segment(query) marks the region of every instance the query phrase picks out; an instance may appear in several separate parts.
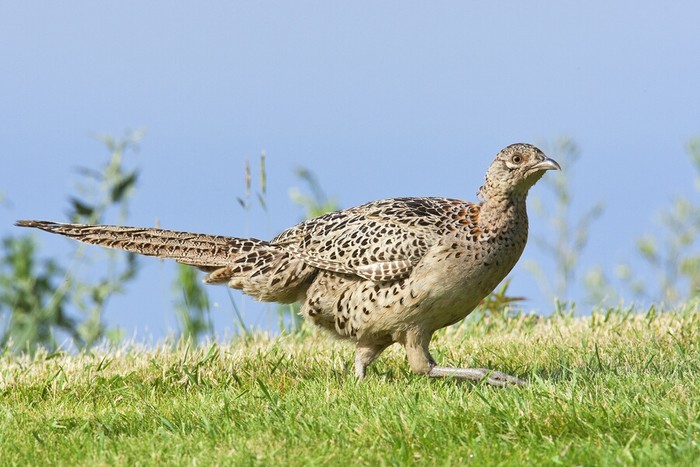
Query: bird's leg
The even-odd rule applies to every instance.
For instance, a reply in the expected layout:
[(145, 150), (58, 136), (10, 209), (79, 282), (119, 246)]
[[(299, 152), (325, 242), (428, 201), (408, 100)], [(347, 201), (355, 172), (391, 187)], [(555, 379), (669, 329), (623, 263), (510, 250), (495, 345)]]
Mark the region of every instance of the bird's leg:
[(407, 332), (404, 345), (406, 350), (410, 366), (413, 371), (418, 374), (426, 374), (430, 377), (451, 377), (476, 381), (480, 381), (484, 380), (489, 384), (496, 386), (519, 385), (526, 385), (527, 383), (520, 379), (504, 373), (482, 368), (457, 368), (437, 366), (429, 351), (429, 344), (433, 333), (426, 333), (419, 331)]
[(380, 353), (388, 347), (389, 343), (373, 344), (358, 343), (356, 347), (355, 370), (355, 376), (359, 379), (363, 379), (365, 376), (367, 366), (378, 357)]
[(523, 386), (527, 385), (527, 382), (516, 377), (500, 372), (483, 368), (460, 368), (433, 366), (429, 371), (428, 376), (433, 377), (451, 377), (476, 381), (480, 381), (485, 380), (488, 384), (496, 386), (518, 385)]
[(430, 370), (435, 365), (435, 361), (430, 354), (428, 349), (430, 341), (432, 337), (432, 333), (421, 331), (423, 330), (409, 330), (405, 336), (404, 347), (406, 351), (410, 367), (413, 372), (417, 374), (429, 374)]

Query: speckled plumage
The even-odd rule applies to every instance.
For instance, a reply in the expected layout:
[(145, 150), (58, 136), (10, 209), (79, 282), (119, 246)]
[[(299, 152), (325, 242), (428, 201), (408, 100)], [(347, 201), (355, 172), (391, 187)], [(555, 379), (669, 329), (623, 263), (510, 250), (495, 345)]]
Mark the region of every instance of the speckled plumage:
[(458, 369), (437, 367), (427, 348), (434, 331), (463, 319), (491, 292), (516, 264), (527, 242), (528, 223), (525, 203), (528, 190), (548, 170), (560, 167), (531, 144), (515, 144), (502, 150), (488, 169), (485, 182), (479, 191), (480, 203), (442, 198), (398, 198), (381, 200), (307, 220), (281, 233), (270, 241), (177, 232), (161, 229), (65, 224), (42, 221), (19, 221), (17, 225), (38, 228), (85, 242), (178, 261), (207, 271), (206, 283), (225, 283), (262, 301), (301, 302), (301, 312), (315, 324), (357, 344), (356, 375), (363, 377), (366, 368), (387, 346), (397, 342), (405, 347), (411, 368), (415, 373), (486, 380), (492, 384), (523, 383), (517, 378), (483, 369)]

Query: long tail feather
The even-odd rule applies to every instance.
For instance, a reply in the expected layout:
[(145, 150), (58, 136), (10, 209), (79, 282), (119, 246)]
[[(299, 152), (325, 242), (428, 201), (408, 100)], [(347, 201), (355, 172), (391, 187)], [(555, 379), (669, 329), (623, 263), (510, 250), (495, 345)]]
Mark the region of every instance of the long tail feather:
[(205, 269), (211, 269), (228, 265), (241, 252), (249, 251), (256, 247), (266, 243), (260, 240), (192, 233), (153, 228), (125, 227), (121, 226), (72, 224), (32, 220), (19, 220), (16, 226), (37, 228), (48, 232), (62, 235), (83, 242), (155, 257), (175, 259), (180, 262)]

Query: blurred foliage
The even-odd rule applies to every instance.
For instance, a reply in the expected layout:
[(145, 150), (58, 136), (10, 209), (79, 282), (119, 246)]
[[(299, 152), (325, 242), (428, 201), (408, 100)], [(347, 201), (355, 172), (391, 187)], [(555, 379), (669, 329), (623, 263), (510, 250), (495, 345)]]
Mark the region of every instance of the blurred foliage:
[[(677, 196), (670, 207), (657, 215), (657, 227), (654, 234), (647, 234), (637, 239), (636, 248), (640, 258), (652, 271), (654, 282), (650, 282), (648, 277), (642, 278), (629, 263), (621, 263), (616, 270), (616, 275), (627, 287), (636, 298), (674, 305), (700, 295), (700, 197), (689, 198)], [(687, 143), (686, 149), (695, 173), (694, 187), (700, 196), (700, 137)]]
[(603, 213), (603, 203), (599, 201), (594, 203), (577, 218), (573, 220), (573, 198), (572, 179), (575, 172), (574, 168), (581, 156), (578, 146), (570, 137), (558, 137), (552, 145), (544, 144), (545, 153), (549, 154), (561, 164), (562, 172), (553, 177), (546, 177), (540, 182), (550, 189), (554, 197), (554, 207), (545, 209), (539, 199), (535, 198), (533, 203), (535, 213), (546, 220), (551, 228), (546, 230), (551, 234), (534, 237), (535, 244), (550, 259), (554, 266), (554, 273), (545, 274), (545, 267), (533, 261), (527, 261), (526, 266), (535, 276), (543, 292), (557, 300), (566, 300), (577, 279), (580, 267), (580, 258), (589, 238), (590, 225)]
[(173, 284), (173, 289), (180, 299), (175, 302), (175, 308), (180, 322), (181, 338), (195, 342), (205, 335), (213, 339), (214, 333), (213, 324), (211, 320), (209, 298), (200, 277), (198, 270), (190, 266), (178, 264), (176, 277)]
[(313, 172), (306, 168), (300, 167), (295, 170), (296, 175), (304, 184), (309, 193), (307, 194), (299, 188), (294, 188), (290, 189), (290, 197), (293, 202), (304, 209), (305, 219), (313, 218), (340, 209), (337, 200), (333, 198), (329, 198), (321, 187), (321, 185)]
[(12, 350), (35, 350), (39, 344), (51, 350), (57, 348), (53, 330), (58, 329), (78, 341), (79, 336), (75, 328), (75, 322), (67, 316), (65, 309), (67, 296), (58, 292), (61, 279), (65, 276), (65, 271), (53, 260), (37, 258), (37, 245), (32, 236), (25, 236), (5, 237), (2, 241), (2, 257), (0, 261), (0, 316), (2, 316), (2, 334), (0, 340), (1, 347), (6, 348), (10, 345)]
[[(89, 278), (83, 278), (72, 268), (67, 268), (54, 261), (40, 258), (34, 234), (29, 232), (22, 235), (10, 235), (3, 238), (0, 262), (0, 312), (2, 327), (0, 343), (11, 350), (34, 352), (39, 346), (54, 351), (59, 344), (57, 337), (62, 336), (69, 339), (79, 348), (88, 347), (105, 337), (116, 340), (120, 337), (118, 330), (107, 331), (103, 321), (103, 312), (108, 299), (134, 277), (138, 269), (135, 255), (117, 255), (112, 251), (108, 252), (108, 263), (102, 275), (91, 273)], [(77, 195), (69, 198), (68, 218), (75, 223), (102, 223), (110, 208), (119, 208), (120, 218), (124, 219), (128, 211), (128, 202), (133, 194), (138, 177), (138, 170), (124, 167), (123, 160), (126, 153), (136, 151), (143, 132), (136, 131), (119, 140), (106, 136), (99, 138), (109, 151), (110, 157), (105, 166), (98, 170), (82, 167), (77, 169), (79, 179), (76, 187)], [(74, 264), (90, 262), (85, 252), (85, 245), (70, 242)], [(79, 311), (78, 316), (71, 316), (72, 306)]]
[[(122, 224), (126, 221), (128, 214), (128, 204), (135, 191), (139, 173), (137, 168), (127, 168), (124, 164), (124, 158), (127, 153), (134, 153), (138, 151), (139, 144), (145, 133), (139, 130), (117, 139), (110, 136), (101, 136), (100, 139), (109, 151), (110, 157), (106, 165), (99, 172), (87, 167), (77, 168), (78, 173), (81, 177), (76, 185), (76, 190), (80, 196), (70, 198), (71, 208), (68, 213), (71, 222), (87, 224), (103, 224), (113, 208), (118, 208), (117, 223)], [(103, 314), (107, 301), (113, 294), (123, 291), (125, 285), (134, 278), (138, 271), (137, 255), (107, 249), (95, 251), (94, 255), (87, 257), (84, 252), (89, 246), (70, 241), (76, 256), (81, 262), (90, 263), (90, 259), (99, 258), (102, 274), (96, 278), (93, 273), (88, 280), (69, 273), (68, 278), (72, 285), (71, 290), (73, 303), (86, 317), (77, 324), (81, 338), (77, 343), (81, 346), (90, 346), (105, 336), (115, 340), (121, 337), (117, 329), (107, 334), (103, 321)], [(104, 264), (103, 255), (107, 256), (106, 268)]]
[(505, 317), (518, 314), (521, 312), (520, 304), (527, 299), (521, 296), (514, 296), (508, 295), (508, 289), (512, 280), (508, 277), (501, 282), (500, 286), (483, 299), (476, 311), (484, 315), (499, 316)]

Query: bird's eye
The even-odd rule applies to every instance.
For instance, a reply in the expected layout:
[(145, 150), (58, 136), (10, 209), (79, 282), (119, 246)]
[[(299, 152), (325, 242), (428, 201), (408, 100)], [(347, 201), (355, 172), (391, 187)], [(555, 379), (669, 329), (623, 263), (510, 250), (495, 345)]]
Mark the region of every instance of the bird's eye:
[(522, 157), (520, 154), (516, 154), (512, 156), (512, 159), (511, 159), (514, 164), (520, 164), (522, 161)]

